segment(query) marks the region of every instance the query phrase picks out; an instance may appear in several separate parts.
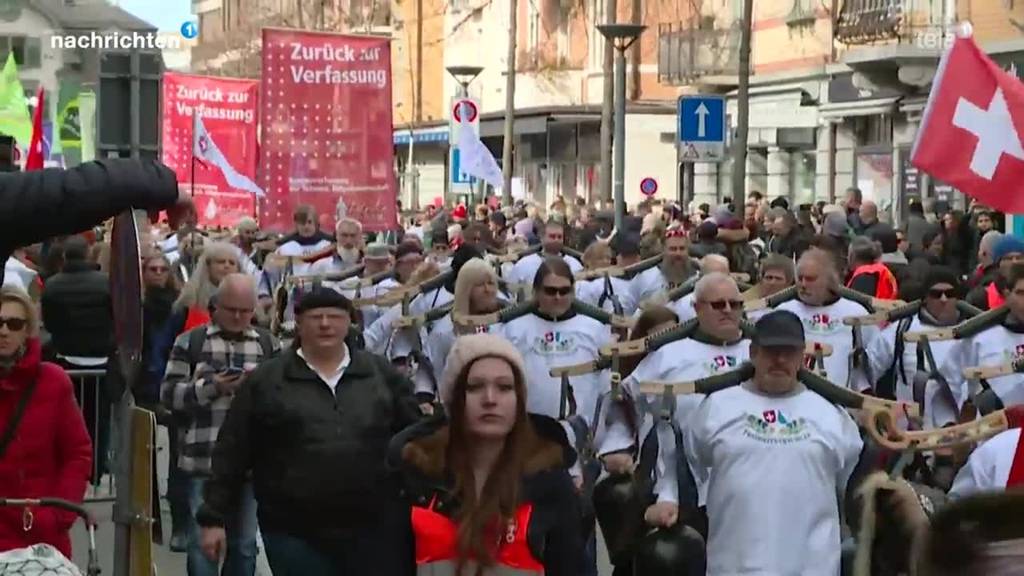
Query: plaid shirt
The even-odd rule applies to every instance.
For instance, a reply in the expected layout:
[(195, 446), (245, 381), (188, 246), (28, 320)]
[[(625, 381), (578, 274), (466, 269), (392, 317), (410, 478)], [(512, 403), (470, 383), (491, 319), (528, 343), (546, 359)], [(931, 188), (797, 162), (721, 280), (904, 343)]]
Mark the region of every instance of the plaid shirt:
[[(212, 454), (220, 428), (231, 405), (232, 396), (220, 394), (213, 380), (214, 374), (229, 367), (237, 367), (247, 371), (255, 368), (264, 359), (257, 331), (251, 328), (233, 340), (226, 338), (219, 327), (211, 324), (196, 329), (206, 329), (206, 336), (197, 366), (191, 369), (188, 352), (189, 331), (179, 335), (173, 345), (161, 389), (161, 402), (166, 408), (188, 417), (188, 427), (180, 433), (178, 464), (183, 471), (196, 474), (209, 474), (211, 470)], [(281, 348), (279, 342), (272, 337), (271, 341), (275, 352)]]

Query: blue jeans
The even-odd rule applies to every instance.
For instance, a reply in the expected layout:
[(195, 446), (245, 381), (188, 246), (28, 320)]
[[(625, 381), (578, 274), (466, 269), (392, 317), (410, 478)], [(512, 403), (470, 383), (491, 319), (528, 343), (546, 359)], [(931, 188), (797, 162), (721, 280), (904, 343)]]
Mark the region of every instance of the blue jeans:
[[(238, 494), (238, 512), (236, 516), (225, 518), (227, 541), (227, 552), (221, 573), (225, 576), (254, 576), (257, 556), (257, 524), (256, 504), (251, 483), (246, 483)], [(203, 489), (207, 478), (199, 477), (189, 477), (188, 495), (190, 515), (188, 529), (187, 572), (189, 576), (218, 576), (218, 564), (209, 560), (203, 553), (200, 544), (200, 532), (195, 517), (203, 502)]]
[(301, 537), (273, 530), (264, 530), (262, 536), (268, 562), (274, 576), (414, 576), (415, 564), (408, 508), (383, 505), (378, 521), (366, 523), (352, 536), (315, 544)]

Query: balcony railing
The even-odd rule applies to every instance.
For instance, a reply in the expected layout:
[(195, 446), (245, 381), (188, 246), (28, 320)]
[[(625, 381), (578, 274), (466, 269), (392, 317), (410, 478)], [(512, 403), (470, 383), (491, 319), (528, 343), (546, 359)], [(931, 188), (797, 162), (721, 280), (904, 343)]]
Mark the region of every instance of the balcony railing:
[(658, 44), (659, 42), (658, 63), (659, 82), (666, 84), (683, 84), (704, 76), (715, 75), (734, 75), (738, 73), (738, 61), (741, 28), (738, 22), (729, 28), (709, 29), (692, 28), (689, 24), (677, 23), (659, 24)]
[(903, 32), (907, 0), (844, 0), (836, 22), (836, 39), (843, 43), (852, 44), (872, 42), (899, 38)]

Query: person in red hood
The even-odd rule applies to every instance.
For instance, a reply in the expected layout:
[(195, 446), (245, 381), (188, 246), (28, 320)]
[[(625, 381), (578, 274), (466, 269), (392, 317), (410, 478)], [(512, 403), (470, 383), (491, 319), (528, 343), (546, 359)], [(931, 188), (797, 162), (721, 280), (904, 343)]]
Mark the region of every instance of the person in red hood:
[[(4, 287), (0, 292), (0, 427), (0, 496), (11, 498), (55, 497), (81, 504), (91, 472), (92, 446), (82, 415), (76, 404), (71, 381), (63, 369), (54, 364), (41, 361), (41, 347), (37, 337), (38, 321), (33, 304), (26, 293), (16, 287)], [(0, 552), (46, 543), (52, 545), (68, 558), (72, 555), (69, 530), (77, 518), (73, 513), (48, 507), (0, 507)], [(16, 413), (26, 394), (28, 399), (19, 419)], [(12, 439), (5, 447), (2, 440), (8, 437)], [(14, 434), (6, 433), (14, 425)]]

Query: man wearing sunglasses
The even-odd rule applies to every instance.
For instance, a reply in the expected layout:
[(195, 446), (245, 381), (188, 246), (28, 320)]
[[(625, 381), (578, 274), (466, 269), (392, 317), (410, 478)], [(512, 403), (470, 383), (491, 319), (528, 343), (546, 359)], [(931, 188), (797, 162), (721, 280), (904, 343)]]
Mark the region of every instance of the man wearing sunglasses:
[[(966, 398), (966, 387), (950, 388), (950, 384), (961, 382), (959, 374), (963, 366), (956, 362), (946, 363), (957, 341), (951, 340), (929, 342), (935, 365), (915, 342), (906, 342), (902, 335), (909, 331), (926, 331), (954, 325), (966, 319), (957, 308), (957, 303), (962, 294), (957, 273), (948, 267), (932, 266), (924, 283), (925, 290), (918, 314), (886, 326), (867, 348), (871, 374), (877, 379), (869, 383), (865, 371), (854, 371), (853, 378), (855, 389), (873, 388), (878, 395), (908, 401), (923, 401), (922, 409), (926, 417), (925, 427), (931, 429), (957, 422), (959, 410)], [(923, 393), (923, 398), (915, 398), (915, 380), (920, 380), (919, 391)], [(934, 378), (933, 371), (941, 367), (942, 382)]]
[[(1002, 365), (1024, 359), (1024, 264), (1015, 264), (1006, 271), (1004, 296), (1009, 313), (1002, 323), (988, 328), (969, 338), (956, 341), (955, 347), (946, 358), (946, 364), (953, 364), (948, 369), (960, 376), (954, 386), (963, 386), (971, 397), (980, 392), (981, 382), (973, 381), (962, 384), (962, 367)], [(996, 397), (996, 409), (1017, 404), (1024, 404), (1024, 374), (1015, 373), (990, 379), (986, 382)]]
[[(630, 421), (645, 422), (639, 438), (645, 438), (650, 432), (662, 408), (660, 398), (638, 396), (635, 391), (642, 382), (670, 382), (689, 381), (732, 370), (748, 359), (750, 341), (744, 338), (739, 327), (743, 305), (736, 282), (727, 273), (709, 272), (698, 280), (693, 295), (692, 306), (698, 320), (698, 329), (690, 338), (669, 343), (646, 356), (622, 385), (639, 411), (634, 419), (620, 411), (628, 406), (625, 402), (610, 405), (610, 422), (623, 423)], [(654, 487), (656, 502), (646, 510), (645, 519), (652, 527), (672, 527), (678, 520), (678, 501), (675, 438), (672, 428), (667, 422), (657, 422), (657, 431), (660, 448), (657, 482)], [(628, 470), (632, 468), (633, 438), (627, 426), (612, 424), (597, 446), (607, 468), (614, 470)], [(680, 428), (686, 428), (703, 395), (677, 396), (674, 411), (675, 424)], [(705, 485), (699, 485), (700, 505), (704, 505)]]
[[(810, 249), (803, 254), (797, 263), (797, 297), (780, 305), (775, 309), (791, 311), (801, 319), (805, 331), (813, 341), (830, 345), (834, 352), (824, 359), (825, 371), (828, 379), (842, 386), (853, 388), (852, 369), (855, 348), (853, 328), (843, 323), (845, 318), (864, 315), (869, 313), (863, 305), (839, 296), (840, 279), (839, 272), (832, 255), (820, 249)], [(873, 326), (860, 327), (863, 347), (867, 348), (879, 331)]]

